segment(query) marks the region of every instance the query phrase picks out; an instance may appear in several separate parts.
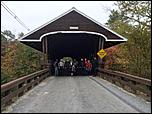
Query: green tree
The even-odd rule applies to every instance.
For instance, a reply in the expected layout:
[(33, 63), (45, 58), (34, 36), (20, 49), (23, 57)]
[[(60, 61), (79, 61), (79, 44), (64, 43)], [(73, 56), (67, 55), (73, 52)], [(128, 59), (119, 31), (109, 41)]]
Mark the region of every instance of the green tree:
[(130, 22), (132, 24), (136, 25), (140, 26), (138, 25), (142, 26), (141, 25), (149, 28), (150, 30), (151, 24), (151, 1), (118, 1), (116, 4), (118, 7), (120, 11), (120, 13), (123, 17), (122, 18), (126, 21)]
[[(1, 31), (1, 62), (2, 60), (6, 54), (7, 43), (7, 39), (5, 37)], [(1, 68), (1, 84), (8, 82), (7, 81), (7, 76)], [(1, 67), (2, 67), (2, 66), (1, 65)]]
[[(112, 53), (115, 58), (115, 64), (120, 64), (119, 66), (119, 70), (136, 75), (138, 75), (142, 77), (151, 78), (151, 31), (150, 26), (151, 28), (151, 22), (148, 20), (151, 20), (151, 2), (147, 1), (118, 1), (116, 5), (117, 5), (119, 9), (116, 11), (111, 11), (111, 15), (109, 17), (107, 24), (109, 27), (123, 36), (124, 36), (129, 39), (128, 40), (126, 43), (118, 45), (119, 49), (120, 50), (116, 53)], [(115, 69), (117, 68), (113, 65), (111, 65), (111, 68)]]
[(2, 78), (1, 79), (1, 83), (5, 83), (13, 80), (18, 78), (29, 74), (39, 70), (41, 69), (40, 61), (42, 56), (42, 53), (30, 47), (23, 44), (16, 40), (7, 42), (4, 35), (2, 33), (1, 36), (1, 40), (4, 47), (7, 45), (7, 48), (5, 48), (4, 54), (1, 54), (1, 74)]
[(18, 34), (18, 38), (22, 38), (20, 37), (24, 36), (24, 34), (25, 33), (21, 32)]
[(12, 33), (10, 30), (4, 30), (3, 33), (5, 35), (12, 39), (15, 39), (15, 35), (13, 34)]
[(2, 33), (1, 31), (1, 57), (3, 57), (6, 53), (5, 52), (7, 45), (7, 40), (3, 34)]
[(27, 46), (21, 43), (19, 43), (18, 46), (19, 50), (17, 51), (17, 55), (15, 59), (16, 59), (15, 65), (16, 63), (15, 72), (16, 70), (16, 75), (19, 77), (24, 74), (25, 75), (29, 74), (38, 70), (40, 70), (41, 67), (40, 62), (41, 56), (40, 56), (42, 53), (35, 50), (30, 47)]

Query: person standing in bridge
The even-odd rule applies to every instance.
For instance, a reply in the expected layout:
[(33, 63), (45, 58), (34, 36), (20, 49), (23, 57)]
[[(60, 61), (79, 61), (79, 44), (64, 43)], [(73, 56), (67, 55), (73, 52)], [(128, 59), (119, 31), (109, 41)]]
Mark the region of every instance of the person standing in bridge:
[(64, 66), (65, 70), (65, 74), (66, 76), (71, 75), (70, 72), (70, 61), (67, 61), (66, 59)]
[(58, 62), (59, 70), (59, 75), (63, 75), (61, 76), (65, 75), (63, 73), (64, 67), (64, 63), (62, 59), (61, 59), (59, 63)]
[(75, 67), (75, 74), (73, 75), (77, 75), (78, 73), (77, 74), (78, 70), (78, 62), (75, 58), (73, 62), (73, 63)]
[(82, 57), (81, 60), (79, 64), (79, 71), (80, 69), (79, 75), (84, 75), (85, 67), (84, 61)]
[(72, 70), (71, 75), (71, 76), (75, 76), (76, 72), (76, 68), (75, 64), (72, 64), (71, 72)]
[(58, 59), (56, 59), (56, 60), (53, 65), (54, 65), (55, 71), (55, 76), (58, 76)]
[(86, 60), (86, 74), (89, 75), (91, 74), (92, 66), (91, 62), (90, 61), (89, 59), (87, 62)]
[(87, 61), (88, 63), (87, 58), (85, 58), (84, 61), (84, 75), (85, 75), (89, 74), (87, 72)]
[(95, 76), (97, 75), (98, 62), (96, 57), (94, 57), (92, 63), (92, 75)]

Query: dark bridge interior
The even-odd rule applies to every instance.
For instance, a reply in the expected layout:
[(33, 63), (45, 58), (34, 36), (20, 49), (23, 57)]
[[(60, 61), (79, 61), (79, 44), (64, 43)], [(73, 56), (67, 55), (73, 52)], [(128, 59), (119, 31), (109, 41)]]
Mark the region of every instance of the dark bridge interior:
[[(104, 40), (104, 49), (118, 44), (124, 42), (116, 42), (110, 41), (106, 42), (104, 38), (98, 35), (83, 33), (59, 33), (55, 34), (47, 35), (48, 49), (48, 59), (51, 60), (59, 59), (65, 57), (70, 57), (78, 59), (83, 58), (87, 58), (91, 56), (96, 56), (97, 58), (97, 53), (99, 50), (99, 38), (103, 38), (101, 39)], [(42, 52), (42, 41), (41, 42), (22, 42), (25, 44), (33, 48)], [(44, 36), (42, 40), (45, 40), (43, 39), (47, 37), (45, 37)]]
[(51, 60), (57, 59), (65, 57), (80, 58), (89, 57), (93, 55), (96, 56), (96, 54), (99, 50), (98, 51), (99, 43), (99, 37), (101, 36), (96, 35), (80, 33), (64, 33), (59, 33), (57, 34), (49, 35), (47, 36), (48, 40), (48, 55)]

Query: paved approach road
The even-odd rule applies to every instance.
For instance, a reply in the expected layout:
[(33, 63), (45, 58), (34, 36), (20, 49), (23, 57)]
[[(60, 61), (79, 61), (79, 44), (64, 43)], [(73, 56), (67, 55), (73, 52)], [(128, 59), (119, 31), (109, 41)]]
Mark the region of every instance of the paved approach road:
[[(129, 112), (135, 113), (142, 112), (138, 106), (139, 104), (137, 103), (138, 105), (134, 105), (130, 103), (128, 103), (129, 101), (134, 102), (131, 98), (134, 99), (133, 96), (126, 98), (129, 99), (128, 102), (127, 102), (112, 92), (113, 90), (117, 93), (122, 94), (121, 96), (125, 98), (125, 95), (129, 96), (130, 95), (126, 93), (119, 89), (117, 89), (110, 83), (101, 79), (100, 80), (100, 82), (102, 82), (103, 86), (96, 82), (95, 80), (99, 80), (100, 79), (98, 79), (94, 77), (80, 76), (76, 76), (74, 77), (51, 77), (42, 82), (37, 86), (28, 92), (8, 108), (5, 112), (16, 113), (99, 113), (131, 113)], [(148, 104), (144, 102), (145, 104), (140, 105), (143, 106), (140, 108), (144, 108), (143, 105), (147, 108), (146, 111), (150, 113), (150, 104)]]

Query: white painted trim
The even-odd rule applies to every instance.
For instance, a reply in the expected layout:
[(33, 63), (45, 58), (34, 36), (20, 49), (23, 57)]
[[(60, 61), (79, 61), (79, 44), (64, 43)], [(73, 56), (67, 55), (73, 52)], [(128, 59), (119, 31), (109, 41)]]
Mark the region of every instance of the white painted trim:
[(70, 26), (69, 29), (76, 30), (80, 29), (79, 28), (78, 26)]
[(126, 41), (124, 39), (122, 40), (114, 39), (116, 40), (112, 39), (106, 39), (108, 38), (104, 35), (100, 33), (95, 32), (83, 31), (54, 31), (56, 32), (51, 32), (43, 34), (39, 39), (34, 40), (28, 39), (30, 40), (25, 39), (27, 40), (22, 39), (24, 40), (20, 39), (20, 41), (26, 41), (37, 42), (41, 42), (42, 38), (45, 36), (53, 34), (64, 33), (81, 33), (92, 34), (102, 36), (104, 38), (105, 38), (106, 41)]
[[(74, 7), (71, 8), (71, 9), (66, 12), (62, 14), (50, 21), (37, 28), (23, 36), (23, 37), (20, 38), (20, 40), (24, 38), (38, 30), (53, 22), (58, 19), (67, 14), (74, 10), (75, 11), (87, 18), (89, 19), (100, 26), (106, 29), (116, 35), (123, 39), (125, 41), (127, 41), (127, 39), (113, 31), (106, 27), (102, 25), (102, 24), (95, 20), (83, 13), (78, 10)], [(33, 39), (33, 41), (34, 41), (34, 40)], [(115, 40), (114, 39), (114, 41), (115, 41)], [(121, 41), (122, 41), (122, 40), (121, 39)]]

